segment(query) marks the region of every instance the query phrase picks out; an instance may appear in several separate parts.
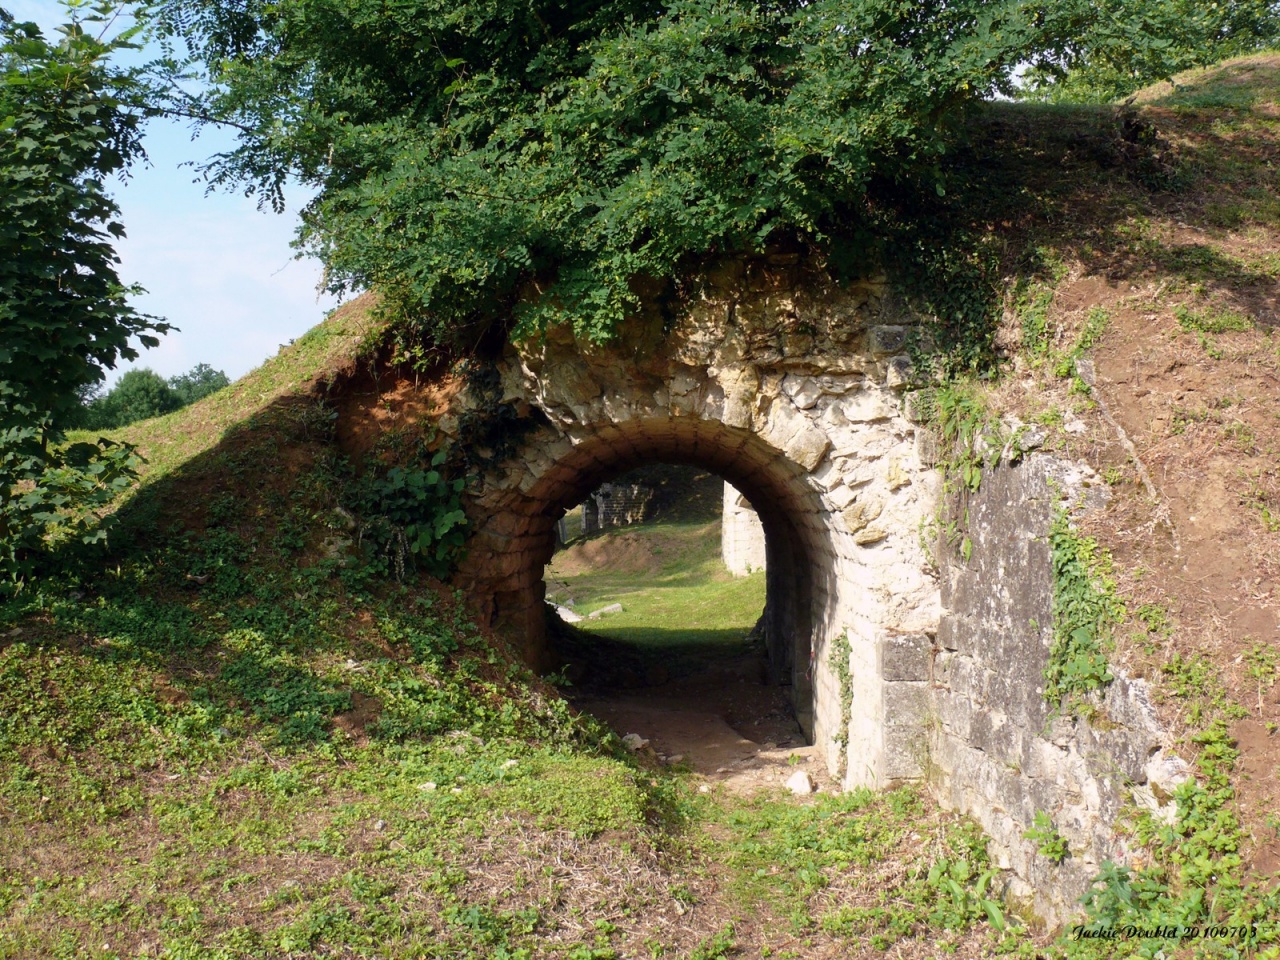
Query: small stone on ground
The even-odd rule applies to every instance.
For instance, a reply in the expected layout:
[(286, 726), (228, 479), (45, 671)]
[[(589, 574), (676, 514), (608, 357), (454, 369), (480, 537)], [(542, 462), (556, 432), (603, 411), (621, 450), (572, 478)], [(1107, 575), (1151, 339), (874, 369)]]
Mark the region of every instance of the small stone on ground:
[(793, 794), (799, 796), (806, 796), (812, 794), (816, 788), (813, 779), (807, 771), (800, 770), (795, 772), (786, 782), (787, 789)]

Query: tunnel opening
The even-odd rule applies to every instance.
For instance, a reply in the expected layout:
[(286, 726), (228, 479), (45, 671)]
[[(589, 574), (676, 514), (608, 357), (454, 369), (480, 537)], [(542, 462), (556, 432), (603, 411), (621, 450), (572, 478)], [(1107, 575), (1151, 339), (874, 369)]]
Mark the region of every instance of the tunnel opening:
[[(601, 485), (557, 523), (557, 550), (545, 569), (549, 649), (562, 668), (556, 672), (568, 699), (609, 723), (621, 735), (648, 742), (659, 759), (679, 758), (708, 773), (753, 759), (763, 749), (782, 749), (806, 745), (791, 704), (789, 675), (779, 684), (769, 684), (764, 612), (766, 604), (766, 558), (763, 531), (749, 529), (755, 515), (739, 492), (716, 474), (694, 467), (659, 463), (633, 470)], [(759, 533), (756, 550), (732, 570), (725, 562), (735, 524)]]
[[(814, 740), (814, 665), (820, 646), (816, 631), (829, 622), (833, 554), (820, 498), (805, 470), (753, 433), (712, 420), (672, 417), (618, 422), (577, 438), (571, 447), (550, 458), (488, 519), (471, 559), (473, 580), (489, 572), (493, 619), (523, 644), (526, 659), (547, 674), (561, 670), (574, 658), (562, 656), (567, 641), (547, 600), (546, 566), (554, 560), (565, 514), (588, 499), (594, 490), (638, 467), (659, 463), (695, 468), (729, 482), (756, 510), (765, 538), (764, 604), (751, 642), (760, 653), (753, 668), (739, 663), (734, 685), (746, 687), (746, 670), (754, 670), (752, 697), (780, 702), (799, 728), (791, 737), (801, 742)], [(583, 695), (596, 695), (600, 685), (583, 676)], [(761, 746), (787, 738), (763, 733)], [(657, 685), (633, 682), (632, 694)], [(596, 650), (595, 663), (610, 650), (607, 643)], [(570, 647), (587, 643), (580, 635), (567, 640)], [(661, 697), (649, 697), (660, 708)]]
[[(686, 672), (721, 649), (740, 652), (747, 640), (763, 655), (762, 631), (757, 629), (765, 606), (764, 556), (758, 557), (756, 575), (734, 576), (725, 566), (722, 555), (723, 482), (717, 475), (694, 467), (656, 463), (633, 470), (600, 485), (558, 522), (556, 550), (544, 573), (549, 621), (548, 647), (557, 659), (570, 661), (570, 677), (575, 684), (607, 688), (644, 687), (662, 683), (668, 676)], [(585, 646), (573, 642), (581, 634), (590, 634), (601, 642)]]

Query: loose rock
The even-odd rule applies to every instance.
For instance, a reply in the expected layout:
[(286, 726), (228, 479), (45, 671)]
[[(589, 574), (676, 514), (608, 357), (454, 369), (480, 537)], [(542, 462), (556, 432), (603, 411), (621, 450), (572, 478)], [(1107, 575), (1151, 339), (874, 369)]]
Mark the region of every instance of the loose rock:
[(583, 618), (572, 610), (566, 606), (558, 605), (554, 605), (555, 612), (565, 623), (573, 623), (580, 622)]
[(793, 794), (797, 796), (806, 796), (812, 794), (816, 788), (814, 781), (808, 772), (801, 770), (794, 773), (786, 782), (787, 789)]

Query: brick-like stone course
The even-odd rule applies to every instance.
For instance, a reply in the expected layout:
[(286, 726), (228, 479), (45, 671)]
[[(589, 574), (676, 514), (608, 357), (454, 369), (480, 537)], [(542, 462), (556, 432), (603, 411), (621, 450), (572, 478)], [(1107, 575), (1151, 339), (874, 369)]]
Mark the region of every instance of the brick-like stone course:
[(765, 569), (767, 560), (764, 528), (756, 512), (736, 488), (726, 482), (724, 486), (721, 535), (721, 553), (724, 566), (735, 576), (746, 576), (752, 572)]
[(602, 528), (628, 525), (643, 522), (648, 515), (650, 503), (654, 496), (653, 488), (640, 484), (626, 484), (604, 483), (593, 491), (585, 504), (590, 508), (584, 511), (583, 533), (590, 533)]

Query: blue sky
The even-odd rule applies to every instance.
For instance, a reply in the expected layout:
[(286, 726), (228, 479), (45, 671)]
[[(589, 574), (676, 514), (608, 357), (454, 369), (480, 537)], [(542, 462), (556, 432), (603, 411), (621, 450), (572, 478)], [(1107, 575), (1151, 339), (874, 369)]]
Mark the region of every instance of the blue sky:
[[(144, 143), (151, 163), (135, 167), (128, 181), (114, 189), (128, 237), (117, 245), (122, 281), (141, 284), (149, 293), (135, 300), (136, 309), (163, 317), (181, 329), (163, 337), (160, 347), (143, 352), (139, 360), (108, 372), (109, 383), (131, 366), (147, 366), (168, 377), (204, 362), (236, 379), (320, 321), (336, 300), (316, 294), (322, 271), (316, 260), (297, 261), (290, 246), (296, 223), (296, 211), (309, 198), (300, 188), (292, 191), (290, 211), (282, 215), (259, 211), (254, 200), (233, 193), (206, 194), (195, 170), (182, 165), (202, 160), (231, 143), (230, 137), (207, 132), (193, 142), (187, 124), (156, 120), (148, 126)], [(50, 36), (66, 16), (57, 0), (0, 0), (0, 4), (19, 20), (34, 20)]]

